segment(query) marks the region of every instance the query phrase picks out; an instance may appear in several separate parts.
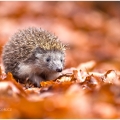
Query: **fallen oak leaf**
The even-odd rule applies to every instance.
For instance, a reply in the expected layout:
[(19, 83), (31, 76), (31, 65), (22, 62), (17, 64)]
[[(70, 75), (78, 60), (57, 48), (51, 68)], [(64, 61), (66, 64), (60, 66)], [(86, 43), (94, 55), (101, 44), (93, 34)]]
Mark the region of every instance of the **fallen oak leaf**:
[(67, 74), (63, 74), (56, 79), (55, 81), (59, 82), (72, 81), (73, 77), (73, 74), (71, 73), (65, 73)]
[(0, 96), (3, 97), (17, 97), (22, 95), (19, 89), (10, 81), (1, 81), (0, 84)]
[(0, 67), (0, 81), (5, 80), (3, 79), (7, 76), (4, 74), (3, 74), (1, 66)]
[(54, 81), (52, 80), (48, 80), (50, 81), (41, 81), (40, 83), (41, 87), (46, 87), (50, 86), (54, 84)]
[(114, 70), (108, 70), (104, 75), (104, 82), (111, 83), (117, 83), (118, 84), (119, 83), (120, 85), (120, 81), (116, 71)]
[(84, 71), (80, 70), (73, 70), (73, 75), (75, 80), (76, 78), (76, 82), (80, 82), (78, 83), (83, 82), (85, 81), (85, 80), (88, 75), (88, 73)]
[(16, 80), (15, 80), (10, 72), (9, 71), (5, 79), (3, 80), (6, 81), (11, 81), (20, 92), (23, 97), (27, 97), (28, 95), (24, 90), (20, 84), (18, 84)]
[(78, 70), (82, 69), (80, 70), (84, 71), (93, 69), (96, 65), (96, 62), (93, 60), (83, 63), (81, 63), (77, 68)]

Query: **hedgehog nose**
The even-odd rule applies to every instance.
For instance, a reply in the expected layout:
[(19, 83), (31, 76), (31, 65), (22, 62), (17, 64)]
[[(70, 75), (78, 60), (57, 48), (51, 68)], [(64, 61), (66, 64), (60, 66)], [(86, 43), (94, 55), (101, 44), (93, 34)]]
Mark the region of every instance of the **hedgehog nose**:
[(63, 70), (61, 68), (57, 68), (56, 70), (57, 72), (61, 72)]

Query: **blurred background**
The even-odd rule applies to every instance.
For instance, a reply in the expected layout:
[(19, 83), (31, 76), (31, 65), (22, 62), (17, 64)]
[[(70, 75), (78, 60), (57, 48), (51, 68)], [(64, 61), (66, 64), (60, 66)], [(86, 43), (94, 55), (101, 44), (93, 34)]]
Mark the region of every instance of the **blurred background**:
[(14, 33), (19, 29), (21, 29), (33, 26), (40, 27), (49, 31), (53, 33), (58, 36), (60, 40), (64, 42), (65, 44), (69, 44), (70, 49), (66, 50), (66, 63), (65, 68), (76, 67), (82, 62), (86, 62), (92, 60), (96, 61), (98, 63), (96, 69), (100, 69), (104, 70), (109, 69), (115, 69), (120, 70), (120, 1), (112, 2), (84, 2), (83, 1), (77, 2), (43, 2), (39, 1), (35, 2), (19, 2), (0, 2), (0, 59), (3, 45), (7, 42), (13, 33)]

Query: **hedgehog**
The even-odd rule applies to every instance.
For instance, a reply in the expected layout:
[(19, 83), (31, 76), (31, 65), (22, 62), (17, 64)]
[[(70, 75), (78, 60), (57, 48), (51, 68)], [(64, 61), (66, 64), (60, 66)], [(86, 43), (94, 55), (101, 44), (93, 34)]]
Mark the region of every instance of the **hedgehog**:
[(35, 86), (40, 87), (40, 82), (43, 81), (52, 80), (58, 77), (59, 73), (61, 73), (64, 67), (65, 59), (65, 52), (66, 48), (64, 44), (60, 41), (58, 37), (51, 33), (41, 28), (32, 27), (28, 27), (30, 28), (19, 30), (14, 34), (13, 35), (8, 41), (3, 48), (2, 56), (2, 60), (5, 71), (5, 73), (11, 72), (13, 75), (13, 76), (17, 81), (22, 82), (26, 80), (27, 79), (31, 81)]

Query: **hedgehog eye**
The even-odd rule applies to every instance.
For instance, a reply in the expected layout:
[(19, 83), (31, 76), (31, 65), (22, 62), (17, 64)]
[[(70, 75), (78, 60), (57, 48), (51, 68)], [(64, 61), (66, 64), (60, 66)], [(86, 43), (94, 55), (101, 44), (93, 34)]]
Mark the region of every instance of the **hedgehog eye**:
[(62, 62), (63, 62), (62, 58), (61, 61)]
[(49, 61), (52, 59), (48, 58), (46, 60), (47, 62), (51, 62)]

